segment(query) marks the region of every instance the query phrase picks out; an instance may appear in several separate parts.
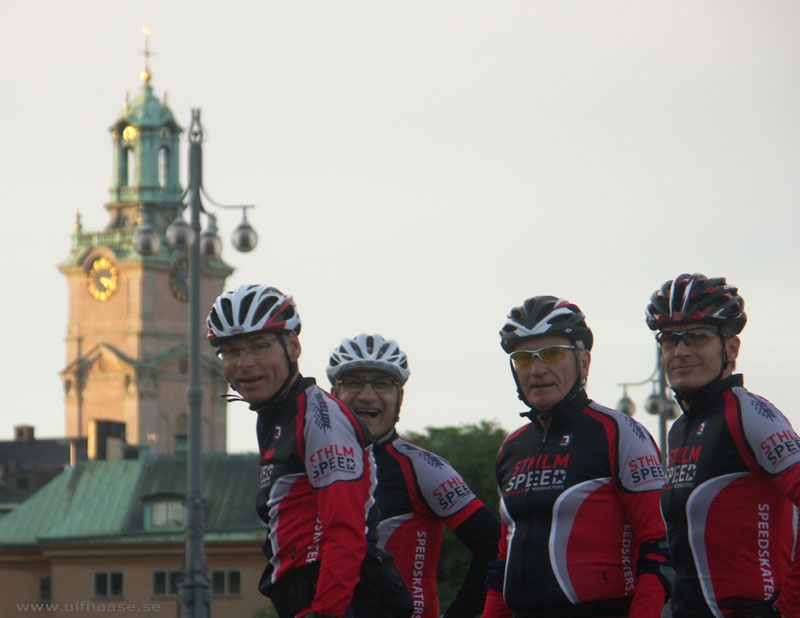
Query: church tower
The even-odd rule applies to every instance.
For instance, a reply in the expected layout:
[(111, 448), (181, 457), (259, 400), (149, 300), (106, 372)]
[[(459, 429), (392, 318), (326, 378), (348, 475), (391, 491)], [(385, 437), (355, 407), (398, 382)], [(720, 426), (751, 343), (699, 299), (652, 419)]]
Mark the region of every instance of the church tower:
[[(147, 41), (141, 90), (135, 98), (129, 99), (110, 128), (113, 152), (113, 169), (109, 203), (104, 206), (111, 217), (104, 231), (85, 232), (78, 213), (69, 257), (58, 266), (68, 282), (69, 312), (66, 339), (66, 367), (61, 371), (65, 400), (67, 437), (86, 437), (92, 425), (104, 421), (124, 423), (127, 443), (147, 446), (154, 453), (170, 453), (184, 449), (188, 425), (187, 385), (188, 381), (188, 287), (186, 254), (170, 248), (164, 239), (167, 226), (181, 213), (183, 193), (179, 178), (179, 139), (182, 132), (164, 98), (160, 101), (153, 93)], [(221, 397), (227, 390), (227, 383), (210, 347), (201, 360), (203, 392), (203, 452), (224, 452), (226, 448), (226, 403)], [(200, 306), (210, 308), (232, 269), (219, 258), (203, 258)], [(146, 220), (163, 240), (157, 253), (146, 257), (136, 252), (131, 240), (139, 225)]]

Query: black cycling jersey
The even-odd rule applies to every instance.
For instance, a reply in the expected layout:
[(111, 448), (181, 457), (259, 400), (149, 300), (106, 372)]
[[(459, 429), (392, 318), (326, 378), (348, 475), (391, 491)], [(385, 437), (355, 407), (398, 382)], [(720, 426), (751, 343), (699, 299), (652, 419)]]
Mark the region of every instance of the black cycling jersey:
[(322, 615), (341, 616), (349, 605), (368, 549), (377, 546), (377, 511), (374, 498), (376, 472), (369, 433), (347, 407), (337, 401), (316, 385), (313, 379), (300, 377), (293, 383), (286, 396), (255, 408), (258, 413), (257, 430), (261, 468), (257, 507), (258, 513), (268, 526), (268, 533), (263, 548), (268, 563), (258, 588), (288, 615), (304, 608), (302, 602), (314, 601), (309, 608)]
[(657, 447), (649, 433), (632, 418), (594, 403), (582, 392), (561, 406), (545, 430), (536, 418), (509, 436), (501, 448), (496, 465), (504, 533), (500, 556), (505, 562), (503, 594), (505, 609), (490, 589), (484, 618), (510, 616), (509, 607), (520, 615), (547, 616), (630, 616), (656, 618), (661, 614), (666, 592), (659, 573), (660, 565), (667, 561), (664, 524), (659, 509), (659, 493), (664, 478)]
[(779, 593), (779, 609), (786, 616), (800, 616), (800, 557), (796, 545), (796, 507), (800, 502), (800, 440), (785, 416), (766, 400), (743, 389), (743, 377), (737, 374), (711, 385), (691, 400), (690, 405), (670, 429), (668, 467), (661, 500), (677, 574), (676, 588), (671, 603), (673, 618), (723, 617), (735, 610), (744, 610), (736, 616), (761, 616), (768, 607)]
[(472, 551), (472, 561), (460, 591), (448, 610), (448, 616), (455, 618), (471, 618), (480, 614), (486, 593), (485, 580), (488, 564), (494, 558), (500, 533), (499, 523), (446, 460), (401, 438), (394, 431), (377, 444), (374, 451), (378, 469), (378, 482), (376, 497), (380, 511), (379, 545), (392, 554), (413, 598), (415, 618), (435, 618), (439, 617), (436, 576), (444, 525), (448, 527)]

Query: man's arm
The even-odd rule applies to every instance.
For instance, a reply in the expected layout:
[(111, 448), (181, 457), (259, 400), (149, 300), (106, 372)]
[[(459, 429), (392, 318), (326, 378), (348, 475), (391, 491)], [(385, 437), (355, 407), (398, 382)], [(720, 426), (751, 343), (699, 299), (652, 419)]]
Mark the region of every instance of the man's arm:
[(472, 555), (472, 559), (462, 585), (455, 599), (444, 614), (444, 618), (473, 618), (480, 614), (486, 597), (486, 579), (489, 564), (496, 555), (500, 533), (500, 526), (498, 521), (487, 507), (481, 504), (479, 508), (460, 524), (453, 528), (453, 532), (460, 541), (469, 549)]
[(508, 549), (508, 527), (504, 520), (501, 524), (501, 533), (498, 548), (497, 558), (490, 563), (486, 581), (487, 591), (482, 618), (512, 618), (512, 611), (506, 604), (503, 597), (504, 572)]
[(651, 435), (637, 421), (627, 418), (619, 426), (619, 463), (617, 483), (618, 496), (622, 507), (631, 524), (633, 545), (638, 548), (636, 580), (630, 618), (660, 618), (665, 603), (671, 592), (675, 576), (666, 536), (666, 529), (660, 506), (660, 491), (663, 484), (663, 472), (660, 455)]
[(307, 475), (314, 490), (319, 516), (320, 571), (315, 596), (310, 610), (326, 616), (342, 616), (351, 601), (366, 551), (366, 529), (367, 513), (374, 503), (375, 464), (370, 448), (364, 448), (364, 438), (350, 417), (334, 400), (319, 391), (310, 395), (309, 411), (303, 431)]

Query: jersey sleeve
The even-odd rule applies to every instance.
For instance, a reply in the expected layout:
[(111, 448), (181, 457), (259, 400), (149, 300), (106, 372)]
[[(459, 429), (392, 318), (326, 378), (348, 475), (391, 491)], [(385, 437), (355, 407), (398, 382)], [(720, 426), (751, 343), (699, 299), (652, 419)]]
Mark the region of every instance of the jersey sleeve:
[(671, 566), (666, 538), (666, 530), (660, 507), (660, 492), (664, 478), (659, 451), (652, 437), (641, 424), (624, 415), (616, 414), (619, 428), (618, 441), (618, 477), (619, 497), (622, 507), (630, 521), (633, 546), (638, 550), (637, 575), (630, 615), (633, 618), (659, 618), (671, 587)]
[(372, 505), (375, 482), (375, 466), (370, 447), (365, 449), (358, 427), (352, 420), (349, 413), (319, 389), (312, 389), (309, 395), (303, 433), (306, 472), (314, 490), (318, 509), (320, 572), (314, 600), (311, 609), (322, 615), (342, 615), (351, 600), (354, 588), (359, 579), (360, 569), (366, 550), (366, 525), (367, 513)]
[(454, 616), (476, 616), (480, 614), (486, 595), (486, 581), (489, 565), (496, 553), (500, 534), (500, 525), (489, 509), (477, 499), (473, 502), (479, 504), (478, 509), (459, 525), (453, 529), (454, 534), (469, 550), (471, 554), (471, 562), (458, 593), (448, 609), (447, 614)]
[[(459, 525), (482, 505), (465, 481), (445, 459), (426, 450), (399, 439), (395, 444), (398, 451), (410, 459), (414, 471), (414, 475), (424, 501), (432, 513), (445, 521), (452, 530)], [(456, 514), (460, 515), (452, 520)]]
[[(737, 386), (730, 393), (738, 402), (738, 406), (726, 406), (728, 416), (727, 422), (741, 455), (751, 466), (762, 471), (795, 507), (800, 507), (800, 457), (800, 438), (786, 417), (767, 400)], [(800, 615), (800, 552), (795, 552), (790, 572), (781, 587), (778, 608), (783, 615), (790, 616)]]
[[(774, 478), (787, 471), (800, 462), (800, 439), (788, 420), (778, 409), (765, 399), (751, 393), (738, 386), (731, 391), (738, 401), (738, 407), (725, 406), (729, 410), (739, 410), (738, 418), (728, 418), (728, 424), (740, 451), (745, 450), (742, 454), (746, 460), (754, 458), (759, 468), (767, 475)], [(800, 494), (800, 488), (794, 488), (795, 497)]]
[[(509, 528), (504, 518), (502, 518), (500, 538), (498, 542), (497, 558), (489, 566), (489, 570), (486, 581), (487, 590), (482, 617), (487, 618), (512, 618), (512, 612), (503, 599), (503, 591), (504, 569), (507, 557)], [(501, 516), (503, 509), (501, 500)]]
[(664, 474), (660, 454), (652, 437), (644, 427), (632, 418), (620, 414), (617, 418), (619, 426), (618, 449), (618, 476), (617, 481), (620, 488), (629, 492), (646, 492), (651, 491), (660, 492), (664, 479)]

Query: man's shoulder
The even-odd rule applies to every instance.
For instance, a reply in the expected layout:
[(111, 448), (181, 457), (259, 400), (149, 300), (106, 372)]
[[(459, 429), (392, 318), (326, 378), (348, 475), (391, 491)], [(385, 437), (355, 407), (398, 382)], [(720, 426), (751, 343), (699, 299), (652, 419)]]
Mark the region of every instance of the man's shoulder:
[(786, 420), (784, 415), (777, 407), (764, 397), (751, 392), (742, 386), (733, 386), (730, 390), (732, 395), (735, 397), (739, 404), (739, 408), (743, 416), (750, 417), (755, 416), (771, 422), (782, 420)]
[(525, 438), (525, 437), (542, 431), (536, 421), (530, 421), (514, 430), (507, 436), (503, 442), (503, 445), (510, 444)]
[(651, 437), (647, 429), (640, 423), (630, 416), (622, 412), (602, 405), (594, 401), (590, 401), (584, 410), (597, 420), (602, 420), (612, 423), (617, 427), (620, 437), (632, 437), (642, 441), (648, 441)]
[(391, 446), (400, 454), (407, 457), (415, 463), (420, 463), (427, 466), (439, 469), (445, 468), (450, 466), (446, 459), (422, 447), (412, 443), (399, 436), (391, 441)]

